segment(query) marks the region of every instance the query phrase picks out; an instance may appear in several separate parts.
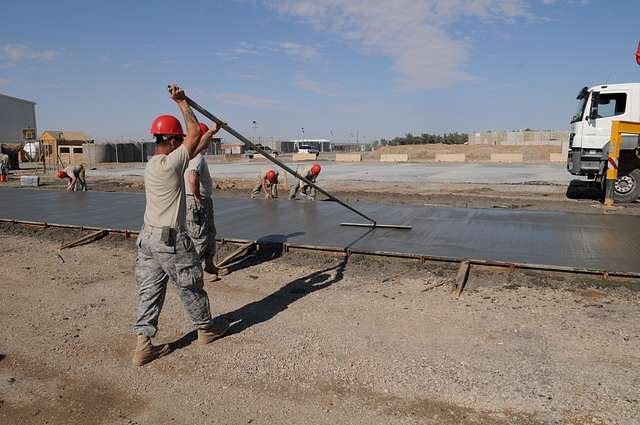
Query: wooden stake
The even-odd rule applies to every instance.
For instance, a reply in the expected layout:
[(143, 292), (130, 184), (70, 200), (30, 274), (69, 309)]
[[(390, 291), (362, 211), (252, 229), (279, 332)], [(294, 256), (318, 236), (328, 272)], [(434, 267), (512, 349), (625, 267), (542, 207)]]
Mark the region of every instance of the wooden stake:
[(104, 236), (108, 233), (106, 230), (99, 230), (99, 231), (92, 233), (74, 241), (64, 245), (60, 249), (60, 250), (77, 246), (83, 244), (89, 243), (94, 241)]
[(456, 280), (456, 284), (454, 287), (454, 297), (458, 300), (465, 286), (468, 279), (470, 268), (470, 262), (468, 261), (461, 262), (457, 273)]
[(246, 243), (242, 245), (236, 250), (224, 258), (217, 264), (216, 265), (217, 268), (221, 268), (223, 267), (240, 254), (242, 253), (257, 243), (253, 241)]

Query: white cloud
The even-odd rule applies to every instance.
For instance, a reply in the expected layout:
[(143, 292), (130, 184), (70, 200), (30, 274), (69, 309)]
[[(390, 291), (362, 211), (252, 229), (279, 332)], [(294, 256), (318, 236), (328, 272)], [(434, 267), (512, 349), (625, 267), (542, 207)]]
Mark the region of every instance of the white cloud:
[(530, 16), (527, 0), (396, 0), (391, 2), (387, 0), (262, 0), (270, 7), (285, 16), (291, 16), (309, 23), (317, 30), (335, 34), (357, 47), (374, 54), (379, 54), (390, 58), (402, 84), (412, 88), (422, 89), (447, 86), (473, 77), (463, 70), (470, 56), (470, 45), (466, 42), (454, 39), (450, 34), (449, 26), (464, 18), (473, 18), (486, 23)]
[(319, 51), (318, 47), (311, 45), (306, 45), (291, 41), (283, 41), (278, 43), (272, 42), (261, 42), (254, 45), (247, 42), (241, 42), (236, 46), (225, 52), (217, 52), (218, 55), (227, 59), (234, 60), (241, 56), (259, 56), (263, 55), (280, 54), (291, 56), (303, 60), (313, 59), (319, 55)]
[(0, 50), (0, 56), (5, 59), (15, 62), (30, 60), (53, 60), (58, 56), (58, 52), (51, 50), (37, 50), (23, 44), (5, 44)]
[(314, 46), (304, 45), (293, 42), (280, 42), (279, 47), (280, 51), (288, 55), (298, 57), (305, 60), (310, 59), (316, 57), (319, 53), (318, 49)]
[(319, 95), (326, 96), (336, 96), (339, 87), (334, 83), (322, 82), (311, 79), (303, 75), (297, 75), (294, 79), (294, 84), (298, 87), (302, 89)]
[(221, 92), (216, 94), (216, 98), (219, 102), (231, 105), (235, 105), (260, 108), (278, 108), (282, 106), (279, 101), (270, 99), (257, 97), (249, 94), (234, 92)]

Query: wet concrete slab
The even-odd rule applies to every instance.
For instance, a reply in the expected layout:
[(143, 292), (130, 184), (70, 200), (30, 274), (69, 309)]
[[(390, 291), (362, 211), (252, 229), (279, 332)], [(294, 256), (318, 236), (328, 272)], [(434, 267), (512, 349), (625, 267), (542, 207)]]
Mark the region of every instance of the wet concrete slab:
[[(634, 216), (484, 209), (440, 208), (392, 205), (358, 205), (359, 209), (382, 224), (403, 224), (413, 226), (412, 230), (372, 229), (339, 226), (341, 222), (363, 222), (358, 216), (333, 202), (271, 201), (245, 199), (215, 198), (217, 237), (228, 239), (285, 242), (293, 246), (311, 246), (362, 251), (443, 257), (462, 260), (467, 259), (534, 264), (628, 273), (640, 273), (640, 217)], [(78, 192), (1, 188), (0, 193), (0, 218), (136, 231), (142, 224), (145, 195), (134, 193)]]

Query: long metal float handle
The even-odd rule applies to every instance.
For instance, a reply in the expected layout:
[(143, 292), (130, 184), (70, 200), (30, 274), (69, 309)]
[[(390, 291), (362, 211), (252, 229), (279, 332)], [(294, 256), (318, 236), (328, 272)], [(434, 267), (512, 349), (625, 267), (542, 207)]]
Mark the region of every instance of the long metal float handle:
[(374, 228), (376, 225), (376, 221), (354, 208), (339, 199), (319, 186), (299, 174), (289, 167), (266, 152), (261, 148), (257, 146), (245, 137), (236, 131), (224, 122), (199, 105), (187, 96), (187, 101), (190, 107), (196, 110), (211, 120), (215, 122), (222, 128), (241, 141), (246, 145), (261, 154), (267, 159), (291, 174), (317, 190), (346, 208), (359, 215), (372, 223)]

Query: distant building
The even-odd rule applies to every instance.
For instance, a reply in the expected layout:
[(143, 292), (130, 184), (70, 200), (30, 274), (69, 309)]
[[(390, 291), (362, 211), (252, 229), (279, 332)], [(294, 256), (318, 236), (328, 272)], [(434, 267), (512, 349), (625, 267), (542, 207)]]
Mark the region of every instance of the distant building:
[(321, 152), (332, 152), (331, 141), (327, 139), (296, 139), (294, 140), (278, 141), (274, 141), (272, 148), (282, 153), (293, 153), (297, 152), (300, 145), (308, 145), (316, 148)]
[(337, 152), (363, 152), (372, 150), (371, 144), (363, 143), (332, 143), (332, 151)]
[(5, 154), (9, 156), (9, 169), (19, 169), (19, 158), (21, 153), (26, 158), (26, 156), (22, 150), (24, 143), (35, 140), (36, 128), (35, 103), (31, 101), (0, 94), (0, 153)]
[(245, 149), (245, 145), (243, 144), (230, 144), (224, 143), (226, 144), (221, 144), (221, 148), (224, 154), (227, 155), (240, 155), (244, 153)]
[(38, 139), (42, 144), (46, 162), (50, 165), (58, 164), (65, 167), (69, 165), (84, 163), (89, 159), (85, 157), (83, 150), (83, 144), (94, 143), (94, 139), (85, 133), (78, 131), (69, 131), (45, 130)]

